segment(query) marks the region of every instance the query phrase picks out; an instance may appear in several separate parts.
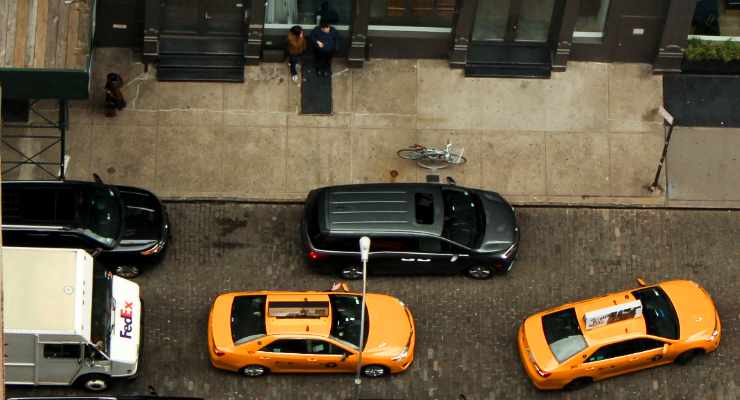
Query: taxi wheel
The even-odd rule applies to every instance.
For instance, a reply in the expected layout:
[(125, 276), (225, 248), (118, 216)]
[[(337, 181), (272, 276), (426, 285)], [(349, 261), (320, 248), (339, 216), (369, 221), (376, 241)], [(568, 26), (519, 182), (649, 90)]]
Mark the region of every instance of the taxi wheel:
[(250, 377), (260, 377), (265, 375), (269, 373), (269, 369), (265, 367), (258, 365), (249, 365), (240, 369), (239, 371), (243, 376)]
[(374, 378), (378, 378), (386, 376), (390, 374), (390, 370), (384, 366), (378, 365), (369, 365), (363, 367), (361, 371), (363, 375), (369, 377)]
[(494, 273), (494, 269), (488, 266), (474, 266), (466, 269), (465, 272), (468, 276), (474, 279), (487, 279), (491, 277)]
[(567, 384), (564, 388), (565, 390), (570, 391), (574, 391), (579, 390), (587, 386), (593, 382), (594, 381), (590, 378), (586, 377), (582, 377), (574, 380)]
[(362, 269), (357, 267), (351, 266), (346, 267), (342, 267), (337, 270), (338, 274), (342, 277), (348, 280), (356, 280), (362, 278)]
[(681, 354), (676, 358), (676, 362), (682, 365), (686, 365), (694, 359), (694, 357), (702, 353), (702, 350), (696, 349), (692, 349), (694, 350), (689, 350), (684, 352)]

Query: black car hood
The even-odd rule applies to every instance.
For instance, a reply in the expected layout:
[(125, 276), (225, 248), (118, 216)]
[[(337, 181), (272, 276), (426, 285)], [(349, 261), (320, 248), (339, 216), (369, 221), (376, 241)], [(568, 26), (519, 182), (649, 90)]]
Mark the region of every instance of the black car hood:
[(519, 236), (516, 216), (512, 207), (497, 193), (485, 191), (476, 191), (479, 195), (485, 211), (485, 233), (480, 248), (481, 251), (490, 252), (502, 251), (507, 249), (513, 244), (518, 242)]
[(118, 250), (125, 251), (130, 251), (138, 249), (148, 249), (163, 239), (167, 222), (163, 206), (159, 199), (150, 192), (136, 188), (126, 187), (118, 187), (119, 192), (123, 203), (123, 212), (124, 228)]

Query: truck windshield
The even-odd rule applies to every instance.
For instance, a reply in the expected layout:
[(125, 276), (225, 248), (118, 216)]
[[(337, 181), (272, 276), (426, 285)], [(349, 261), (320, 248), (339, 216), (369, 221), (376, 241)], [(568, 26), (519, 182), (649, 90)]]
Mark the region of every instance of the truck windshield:
[(109, 355), (110, 335), (112, 327), (112, 274), (95, 261), (93, 268), (93, 290), (92, 294), (93, 304), (92, 310), (91, 339), (92, 343), (104, 354)]
[(118, 238), (122, 229), (122, 208), (119, 196), (113, 188), (99, 187), (90, 187), (87, 193), (89, 206), (89, 216), (87, 225), (84, 230), (85, 234), (100, 242), (112, 247)]
[[(362, 296), (352, 295), (329, 295), (331, 307), (332, 323), (330, 334), (336, 340), (354, 349), (359, 349), (361, 326), (361, 308)], [(363, 346), (367, 343), (369, 328), (369, 317), (365, 309), (365, 326)]]

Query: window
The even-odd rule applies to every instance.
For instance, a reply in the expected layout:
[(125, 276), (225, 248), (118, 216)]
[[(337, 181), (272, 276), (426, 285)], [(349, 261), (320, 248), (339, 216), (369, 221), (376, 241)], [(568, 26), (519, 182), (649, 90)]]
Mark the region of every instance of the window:
[(648, 338), (639, 338), (625, 341), (604, 346), (592, 354), (592, 356), (587, 359), (586, 363), (587, 363), (611, 359), (657, 349), (663, 347), (663, 345), (660, 341)]
[(677, 316), (674, 308), (670, 300), (663, 290), (659, 287), (652, 287), (632, 292), (633, 296), (642, 302), (643, 306), (643, 317), (646, 323), (646, 332), (650, 335), (662, 337), (675, 340), (679, 338), (679, 325)]
[(45, 344), (43, 352), (45, 358), (60, 358), (81, 359), (81, 350), (79, 344)]
[(277, 353), (309, 354), (307, 344), (308, 344), (307, 340), (299, 339), (284, 339), (280, 340), (277, 340), (266, 346), (259, 351)]
[(269, 302), (268, 316), (278, 318), (293, 318), (316, 319), (329, 316), (329, 303), (321, 301), (297, 301), (293, 302)]
[(308, 347), (311, 354), (321, 354), (328, 355), (332, 354), (339, 355), (344, 354), (346, 351), (340, 347), (330, 342), (319, 340), (308, 340)]
[[(357, 349), (360, 342), (361, 308), (362, 296), (333, 294), (329, 295), (332, 309), (332, 327), (330, 331), (330, 336), (341, 343), (346, 344), (353, 349)], [(369, 330), (369, 317), (365, 309), (365, 321), (364, 342), (367, 342)]]
[(603, 33), (610, 3), (610, 0), (581, 0), (578, 15), (576, 21), (574, 36), (574, 42), (587, 42), (595, 39), (599, 40), (603, 37)]
[(349, 25), (353, 2), (353, 0), (268, 0), (265, 15), (265, 24), (290, 25), (305, 25), (306, 32), (307, 36), (312, 28), (320, 22), (317, 17), (321, 16), (321, 20), (329, 21), (331, 25)]
[[(449, 253), (453, 252), (452, 245), (442, 240), (431, 238), (419, 238), (419, 252), (424, 253), (432, 253), (436, 254), (443, 253)], [(460, 249), (455, 249), (459, 251)]]
[(580, 328), (574, 308), (567, 309), (543, 316), (542, 321), (544, 333), (551, 350), (557, 361), (561, 363), (567, 360), (582, 350), (586, 349), (587, 345)]
[(434, 206), (433, 195), (430, 193), (423, 192), (421, 193), (415, 193), (415, 219), (417, 224), (430, 225), (434, 223)]
[(410, 27), (451, 27), (452, 19), (457, 5), (455, 0), (372, 0), (369, 21), (370, 25), (384, 25)]
[(75, 192), (71, 189), (42, 189), (26, 189), (21, 191), (19, 203), (20, 212), (20, 216), (23, 220), (32, 221), (62, 221), (69, 222), (75, 220), (76, 204), (76, 197)]
[[(400, 237), (372, 237), (371, 250), (373, 252), (414, 252), (417, 248), (417, 240), (412, 238)], [(359, 250), (359, 244), (358, 247), (358, 252)]]
[(266, 335), (265, 317), (266, 295), (256, 295), (254, 296), (238, 296), (234, 298), (231, 311), (231, 323), (232, 339), (235, 345), (239, 345), (253, 340)]

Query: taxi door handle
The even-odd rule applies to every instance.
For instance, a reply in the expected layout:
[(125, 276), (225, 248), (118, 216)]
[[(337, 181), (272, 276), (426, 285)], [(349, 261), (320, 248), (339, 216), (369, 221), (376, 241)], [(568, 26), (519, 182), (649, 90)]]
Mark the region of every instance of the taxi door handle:
[(318, 359), (313, 359), (309, 358), (308, 360), (307, 358), (307, 361), (312, 362), (316, 362), (317, 360)]
[(587, 368), (584, 370), (589, 371), (594, 370), (594, 367), (589, 367), (591, 368)]
[(639, 357), (635, 357), (637, 358), (633, 358), (629, 360), (631, 362), (639, 360)]
[(408, 262), (412, 262), (416, 260), (413, 258), (401, 258), (401, 261)]
[(267, 357), (260, 357), (261, 360), (268, 360), (271, 358)]

